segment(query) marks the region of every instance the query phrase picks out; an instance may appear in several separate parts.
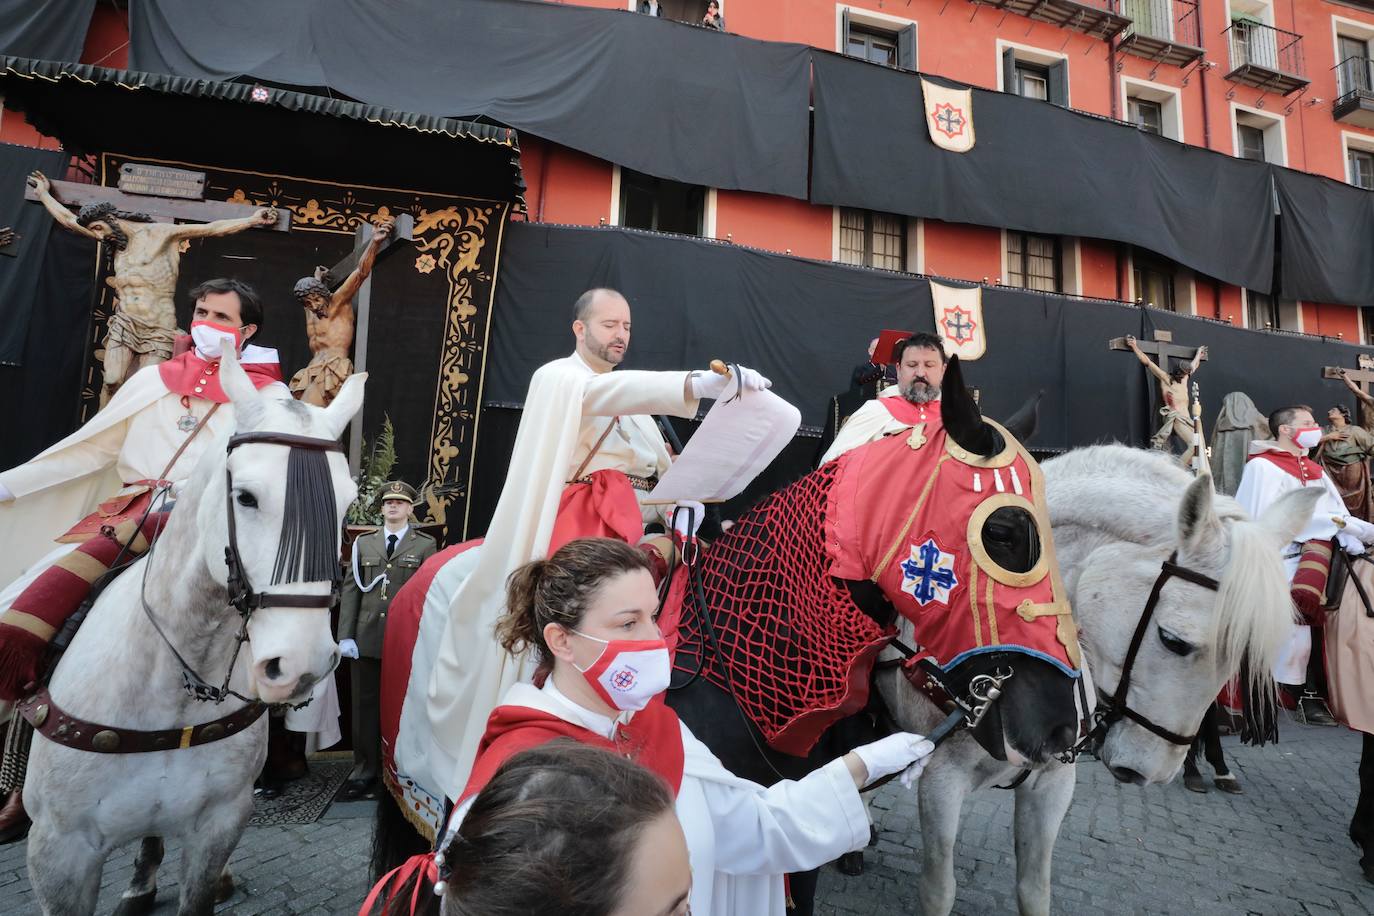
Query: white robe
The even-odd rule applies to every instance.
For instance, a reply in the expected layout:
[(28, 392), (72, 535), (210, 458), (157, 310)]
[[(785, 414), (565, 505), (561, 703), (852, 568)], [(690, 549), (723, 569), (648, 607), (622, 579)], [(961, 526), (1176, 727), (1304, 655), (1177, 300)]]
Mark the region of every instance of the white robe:
[[(871, 830), (866, 808), (842, 759), (836, 759), (799, 780), (786, 780), (767, 787), (732, 775), (683, 722), (684, 773), (675, 808), (686, 838), (693, 881), (690, 903), (692, 916), (785, 916), (786, 902), (783, 874), (817, 868), (845, 853), (866, 847)], [(617, 721), (578, 706), (556, 689), (550, 677), (542, 689), (523, 683), (512, 686), (501, 704), (537, 709), (611, 739)], [(448, 831), (456, 831), (471, 804), (471, 799), (455, 810)]]
[[(870, 400), (852, 414), (839, 431), (819, 463), (824, 464), (855, 448), (911, 428), (912, 424), (896, 418), (880, 400), (884, 398), (900, 396), (899, 388), (893, 385), (880, 392), (878, 398)], [(929, 410), (935, 418), (939, 417), (940, 406), (938, 401), (918, 406), (922, 411)]]
[[(696, 414), (699, 401), (686, 395), (687, 373), (626, 370), (596, 374), (575, 354), (540, 366), (532, 379), (500, 499), (472, 574), (463, 581), (454, 597), (428, 685), (427, 704), (430, 748), (420, 766), (435, 776), (438, 789), (452, 799), (465, 785), (488, 715), (509, 687), (526, 675), (521, 660), (508, 657), (495, 643), (492, 629), (504, 610), (505, 580), (518, 566), (545, 555), (562, 493), (569, 476), (601, 431), (584, 421), (589, 417), (621, 417), (623, 421), (635, 415), (662, 414), (690, 418)], [(636, 417), (635, 430), (647, 438), (648, 432)], [(628, 439), (624, 447), (636, 454), (635, 443)]]
[[(1235, 498), (1252, 518), (1257, 518), (1282, 495), (1306, 486), (1322, 488), (1324, 492), (1310, 520), (1283, 551), (1285, 570), (1290, 581), (1296, 572), (1300, 559), (1301, 545), (1308, 540), (1336, 538), (1346, 551), (1353, 554), (1362, 554), (1366, 547), (1352, 531), (1363, 530), (1367, 523), (1349, 517), (1345, 504), (1330, 478), (1323, 472), (1319, 478), (1304, 482), (1266, 460), (1254, 459), (1246, 463)], [(1296, 624), (1272, 671), (1275, 679), (1282, 684), (1299, 685), (1306, 683), (1306, 671), (1311, 649), (1311, 627)], [(1276, 448), (1272, 442), (1256, 442), (1251, 445), (1250, 454)], [(1339, 528), (1333, 518), (1346, 519), (1347, 528)]]

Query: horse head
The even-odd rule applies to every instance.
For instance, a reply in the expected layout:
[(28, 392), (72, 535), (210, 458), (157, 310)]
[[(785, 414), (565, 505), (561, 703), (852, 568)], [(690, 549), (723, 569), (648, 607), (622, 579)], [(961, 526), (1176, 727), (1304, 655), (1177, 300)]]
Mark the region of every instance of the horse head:
[[(1045, 762), (1068, 749), (1076, 740), (1079, 726), (1077, 640), (1071, 611), (1060, 584), (1039, 467), (1008, 429), (985, 419), (963, 383), (958, 357), (951, 357), (942, 386), (941, 423), (949, 441), (934, 449), (899, 436), (867, 447), (869, 453), (854, 459), (859, 476), (875, 477), (890, 489), (904, 491), (894, 514), (869, 518), (887, 531), (881, 543), (891, 561), (878, 565), (877, 583), (906, 619), (903, 631), (923, 645), (948, 673), (948, 686), (965, 697), (978, 675), (1012, 674), (1000, 697), (972, 734), (993, 757), (1023, 766)], [(900, 462), (911, 478), (904, 487), (891, 487), (891, 476), (878, 470), (885, 459)], [(1022, 430), (1032, 432), (1038, 396), (1018, 413)]]
[[(289, 606), (289, 596), (328, 596), (337, 589), (342, 521), (345, 510), (357, 494), (343, 453), (257, 440), (251, 435), (245, 441), (211, 453), (205, 461), (215, 464), (194, 502), (204, 564), (214, 580), (229, 590), (228, 547), (235, 546), (244, 580), (255, 594), (266, 593), (260, 607), (252, 608), (247, 624), (253, 692), (265, 702), (299, 701), (338, 664), (338, 650), (331, 633), (329, 608)], [(258, 392), (231, 353), (221, 358), (221, 384), (235, 411), (234, 434), (279, 434), (335, 441), (362, 405), (366, 374), (349, 376), (331, 405), (322, 409)], [(233, 511), (233, 536), (226, 516)]]
[[(1092, 675), (1104, 698), (1119, 697), (1126, 659), (1138, 628), (1144, 628), (1131, 666), (1124, 703), (1130, 712), (1108, 720), (1099, 757), (1119, 781), (1140, 784), (1168, 781), (1176, 773), (1209, 705), (1244, 663), (1253, 688), (1272, 690), (1270, 671), (1293, 625), (1293, 609), (1280, 553), (1311, 517), (1319, 492), (1310, 488), (1286, 494), (1258, 519), (1251, 520), (1230, 497), (1215, 495), (1210, 477), (1193, 478), (1166, 458), (1119, 446), (1099, 446), (1048, 464), (1054, 525), (1065, 548), (1065, 567)], [(1159, 591), (1150, 614), (1145, 610), (1156, 587)], [(1169, 560), (1182, 574), (1167, 574)]]

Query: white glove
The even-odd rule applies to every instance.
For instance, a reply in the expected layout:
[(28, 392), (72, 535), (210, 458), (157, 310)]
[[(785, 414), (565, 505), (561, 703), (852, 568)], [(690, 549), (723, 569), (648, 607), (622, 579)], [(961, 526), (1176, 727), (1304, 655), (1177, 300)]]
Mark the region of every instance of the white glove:
[(1352, 516), (1345, 516), (1344, 521), (1344, 530), (1360, 540), (1363, 544), (1368, 545), (1374, 544), (1374, 525)]
[(359, 659), (359, 650), (356, 641), (351, 638), (346, 638), (339, 643), (340, 654), (344, 657), (356, 660)]
[[(728, 391), (733, 392), (737, 390), (735, 377), (718, 374), (713, 371), (708, 371), (695, 374), (692, 378), (692, 388), (694, 397), (716, 399)], [(738, 366), (731, 369), (738, 372), (738, 384), (745, 390), (755, 391), (771, 388), (771, 381), (760, 373), (747, 367)]]
[(15, 498), (14, 494), (2, 483), (0, 483), (0, 503), (8, 502), (14, 500)]
[(701, 502), (687, 500), (679, 500), (674, 506), (670, 516), (673, 523), (674, 531), (680, 536), (683, 541), (689, 540), (696, 536), (704, 518), (705, 508)]
[(867, 784), (896, 773), (901, 773), (900, 782), (905, 788), (910, 788), (923, 771), (929, 756), (935, 749), (932, 743), (919, 734), (901, 732), (857, 748), (853, 751), (864, 764), (868, 774)]

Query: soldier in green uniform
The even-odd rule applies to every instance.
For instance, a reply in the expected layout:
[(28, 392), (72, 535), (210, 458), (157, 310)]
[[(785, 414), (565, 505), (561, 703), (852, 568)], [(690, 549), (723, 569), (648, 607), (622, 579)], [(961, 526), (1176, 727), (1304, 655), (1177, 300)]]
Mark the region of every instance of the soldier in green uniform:
[(381, 660), (388, 605), (394, 595), (438, 548), (434, 539), (410, 524), (413, 506), (418, 497), (414, 488), (401, 480), (385, 483), (381, 492), (383, 528), (357, 537), (353, 545), (351, 571), (344, 577), (340, 609), (339, 635), (341, 653), (350, 660), (353, 710), (352, 731), (355, 765), (339, 796), (340, 800), (372, 799), (378, 797), (380, 768), (380, 692)]

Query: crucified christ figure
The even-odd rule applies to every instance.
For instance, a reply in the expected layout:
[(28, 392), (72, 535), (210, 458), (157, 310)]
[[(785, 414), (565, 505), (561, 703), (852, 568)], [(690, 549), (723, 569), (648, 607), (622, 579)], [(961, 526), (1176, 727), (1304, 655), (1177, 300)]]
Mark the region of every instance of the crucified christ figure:
[(250, 217), (197, 224), (156, 223), (149, 215), (118, 210), (112, 203), (87, 204), (75, 215), (52, 195), (49, 180), (37, 170), (27, 177), (45, 208), (62, 228), (108, 245), (112, 254), (114, 275), (106, 279), (117, 295), (116, 308), (110, 319), (104, 344), (102, 406), (133, 371), (169, 359), (177, 332), (174, 303), (175, 289), (179, 274), (180, 244), (188, 239), (228, 236), (251, 228), (273, 226), (279, 219), (275, 210), (263, 208)]
[(1164, 450), (1171, 435), (1178, 437), (1184, 445), (1185, 454), (1191, 453), (1194, 441), (1192, 420), (1189, 415), (1189, 382), (1192, 374), (1196, 371), (1207, 352), (1207, 347), (1199, 347), (1191, 361), (1175, 368), (1172, 373), (1167, 373), (1142, 352), (1133, 336), (1126, 336), (1126, 344), (1159, 383), (1163, 405), (1160, 409), (1160, 415), (1164, 418), (1161, 426), (1151, 439), (1151, 448)]
[(394, 221), (388, 220), (375, 226), (371, 237), (354, 270), (335, 292), (331, 293), (325, 281), (329, 269), (318, 266), (312, 276), (303, 278), (295, 284), (294, 294), (305, 308), (308, 340), (313, 356), (311, 362), (291, 378), (289, 387), (298, 400), (321, 407), (327, 407), (353, 369), (349, 354), (355, 328), (354, 297), (372, 270), (378, 253), (394, 229)]

